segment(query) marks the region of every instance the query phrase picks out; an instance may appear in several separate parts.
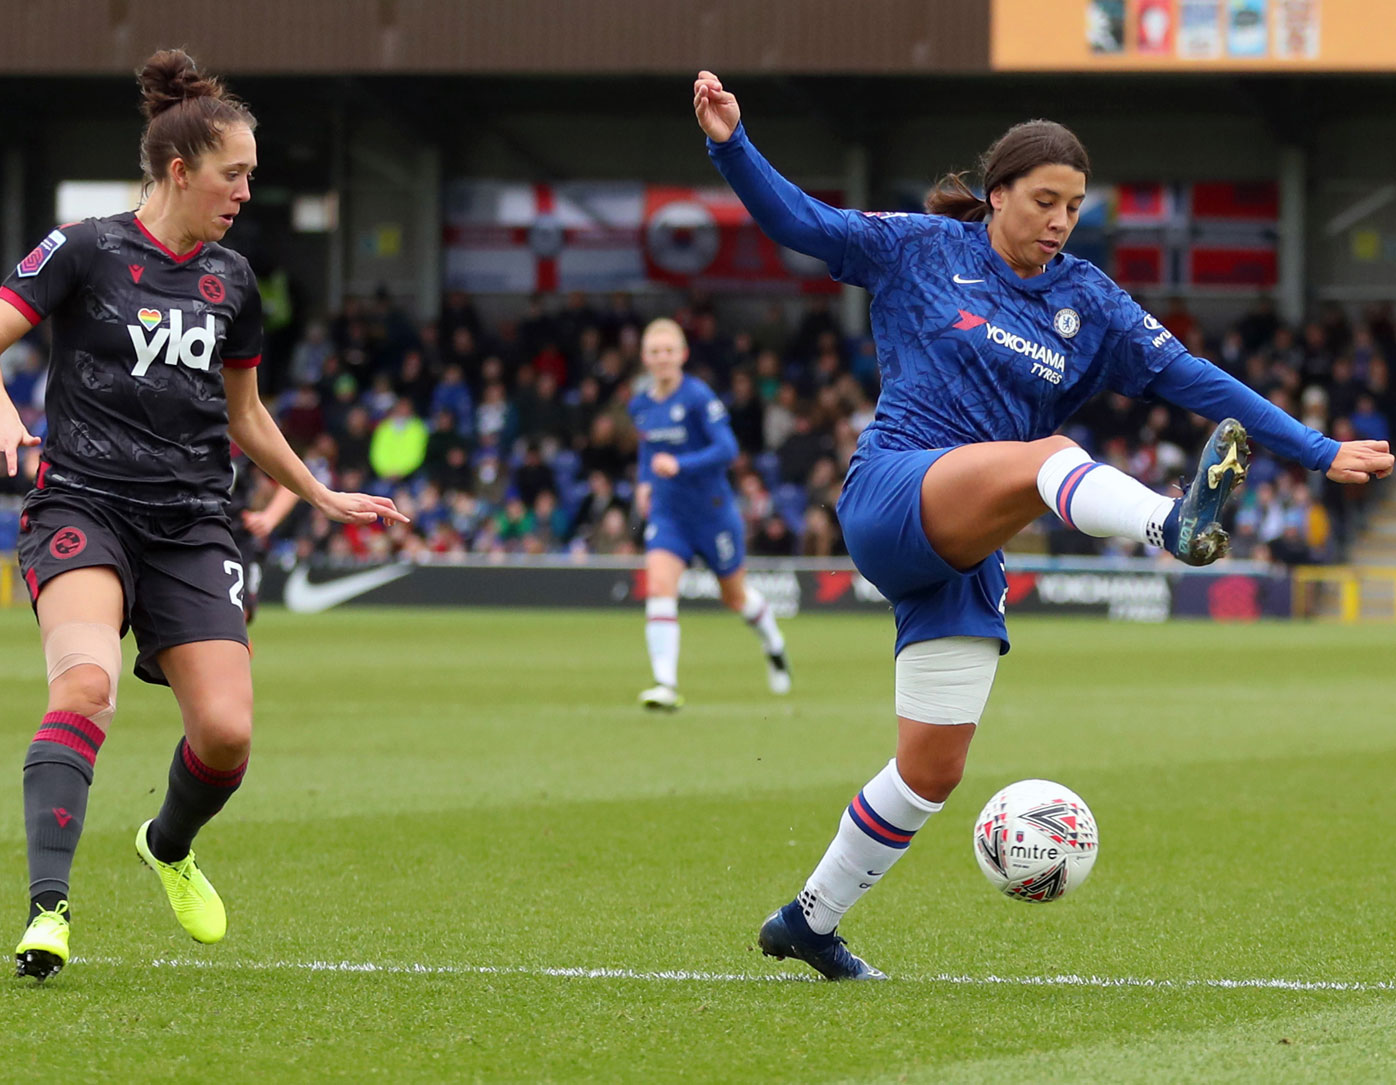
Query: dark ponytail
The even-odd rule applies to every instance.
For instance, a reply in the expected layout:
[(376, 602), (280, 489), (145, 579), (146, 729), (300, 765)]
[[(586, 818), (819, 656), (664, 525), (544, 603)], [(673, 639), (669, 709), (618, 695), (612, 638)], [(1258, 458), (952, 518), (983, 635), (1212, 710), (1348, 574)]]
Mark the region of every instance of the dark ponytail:
[(147, 60), (136, 75), (142, 96), (141, 111), (147, 122), (141, 141), (141, 167), (149, 181), (159, 181), (167, 174), (171, 161), (181, 157), (194, 169), (203, 154), (217, 145), (228, 128), (239, 125), (255, 130), (256, 120), (244, 104), (225, 90), (220, 79), (200, 73), (193, 59), (181, 49), (158, 51)]
[(964, 180), (966, 171), (946, 174), (926, 196), (925, 208), (928, 213), (943, 215), (965, 221), (982, 221), (987, 218), (991, 210), (990, 204), (973, 192)]
[(965, 173), (952, 173), (941, 179), (926, 197), (925, 206), (928, 213), (945, 215), (966, 221), (983, 221), (992, 211), (987, 197), (998, 187), (1009, 185), (1039, 166), (1061, 164), (1082, 172), (1088, 181), (1091, 173), (1089, 158), (1078, 137), (1065, 126), (1046, 120), (1031, 120), (1015, 125), (1003, 134), (980, 158), (979, 171), (983, 181), (984, 198), (977, 197), (964, 180)]

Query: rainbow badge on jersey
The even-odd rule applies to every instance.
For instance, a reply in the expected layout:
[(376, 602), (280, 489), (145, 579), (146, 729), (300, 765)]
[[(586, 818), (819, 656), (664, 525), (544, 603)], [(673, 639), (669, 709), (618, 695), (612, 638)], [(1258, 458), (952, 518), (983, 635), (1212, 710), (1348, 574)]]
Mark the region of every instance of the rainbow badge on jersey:
[(17, 265), (15, 274), (19, 277), (33, 277), (41, 270), (54, 254), (66, 241), (66, 237), (59, 229), (54, 229)]

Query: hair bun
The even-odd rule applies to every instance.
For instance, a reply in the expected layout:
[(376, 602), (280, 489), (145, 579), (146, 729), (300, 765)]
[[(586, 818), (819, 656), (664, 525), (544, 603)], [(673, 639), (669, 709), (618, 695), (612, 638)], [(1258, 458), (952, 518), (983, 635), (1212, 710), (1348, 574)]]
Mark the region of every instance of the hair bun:
[(138, 73), (138, 81), (142, 94), (141, 112), (148, 120), (187, 99), (203, 97), (220, 97), (222, 89), (217, 79), (201, 76), (193, 58), (180, 49), (158, 51), (148, 59)]

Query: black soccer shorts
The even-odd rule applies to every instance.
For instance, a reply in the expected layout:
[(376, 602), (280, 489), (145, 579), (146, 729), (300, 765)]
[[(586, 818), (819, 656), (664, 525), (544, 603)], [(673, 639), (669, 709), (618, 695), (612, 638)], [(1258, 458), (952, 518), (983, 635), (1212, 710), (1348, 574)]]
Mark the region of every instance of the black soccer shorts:
[(40, 590), (50, 579), (76, 568), (103, 566), (114, 568), (124, 590), (123, 636), (128, 627), (134, 632), (138, 653), (133, 673), (146, 682), (168, 684), (155, 658), (164, 648), (212, 639), (249, 643), (243, 611), (244, 565), (222, 513), (140, 508), (97, 496), (47, 489), (32, 492), (24, 502), (18, 548), (20, 568), (35, 607)]

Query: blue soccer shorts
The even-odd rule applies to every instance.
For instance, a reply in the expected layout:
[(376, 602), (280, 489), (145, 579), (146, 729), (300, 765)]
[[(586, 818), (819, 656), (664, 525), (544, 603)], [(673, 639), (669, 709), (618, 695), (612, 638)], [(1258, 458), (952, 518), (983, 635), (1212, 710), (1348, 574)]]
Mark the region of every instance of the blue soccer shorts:
[(690, 520), (659, 513), (652, 514), (644, 535), (646, 551), (661, 550), (673, 553), (688, 565), (697, 554), (718, 578), (724, 578), (741, 569), (745, 559), (744, 525), (739, 512), (734, 506), (729, 506), (699, 520)]
[[(836, 510), (848, 550), (859, 571), (893, 604), (897, 630), (896, 652), (914, 642), (954, 636), (998, 637), (1006, 652), (1008, 643), (1003, 609), (1008, 589), (1000, 551), (966, 571), (955, 570), (933, 548), (925, 535), (921, 514), (921, 484), (927, 470), (951, 448), (898, 451), (860, 449), (853, 459)], [(957, 510), (948, 509), (942, 514), (953, 517)]]

